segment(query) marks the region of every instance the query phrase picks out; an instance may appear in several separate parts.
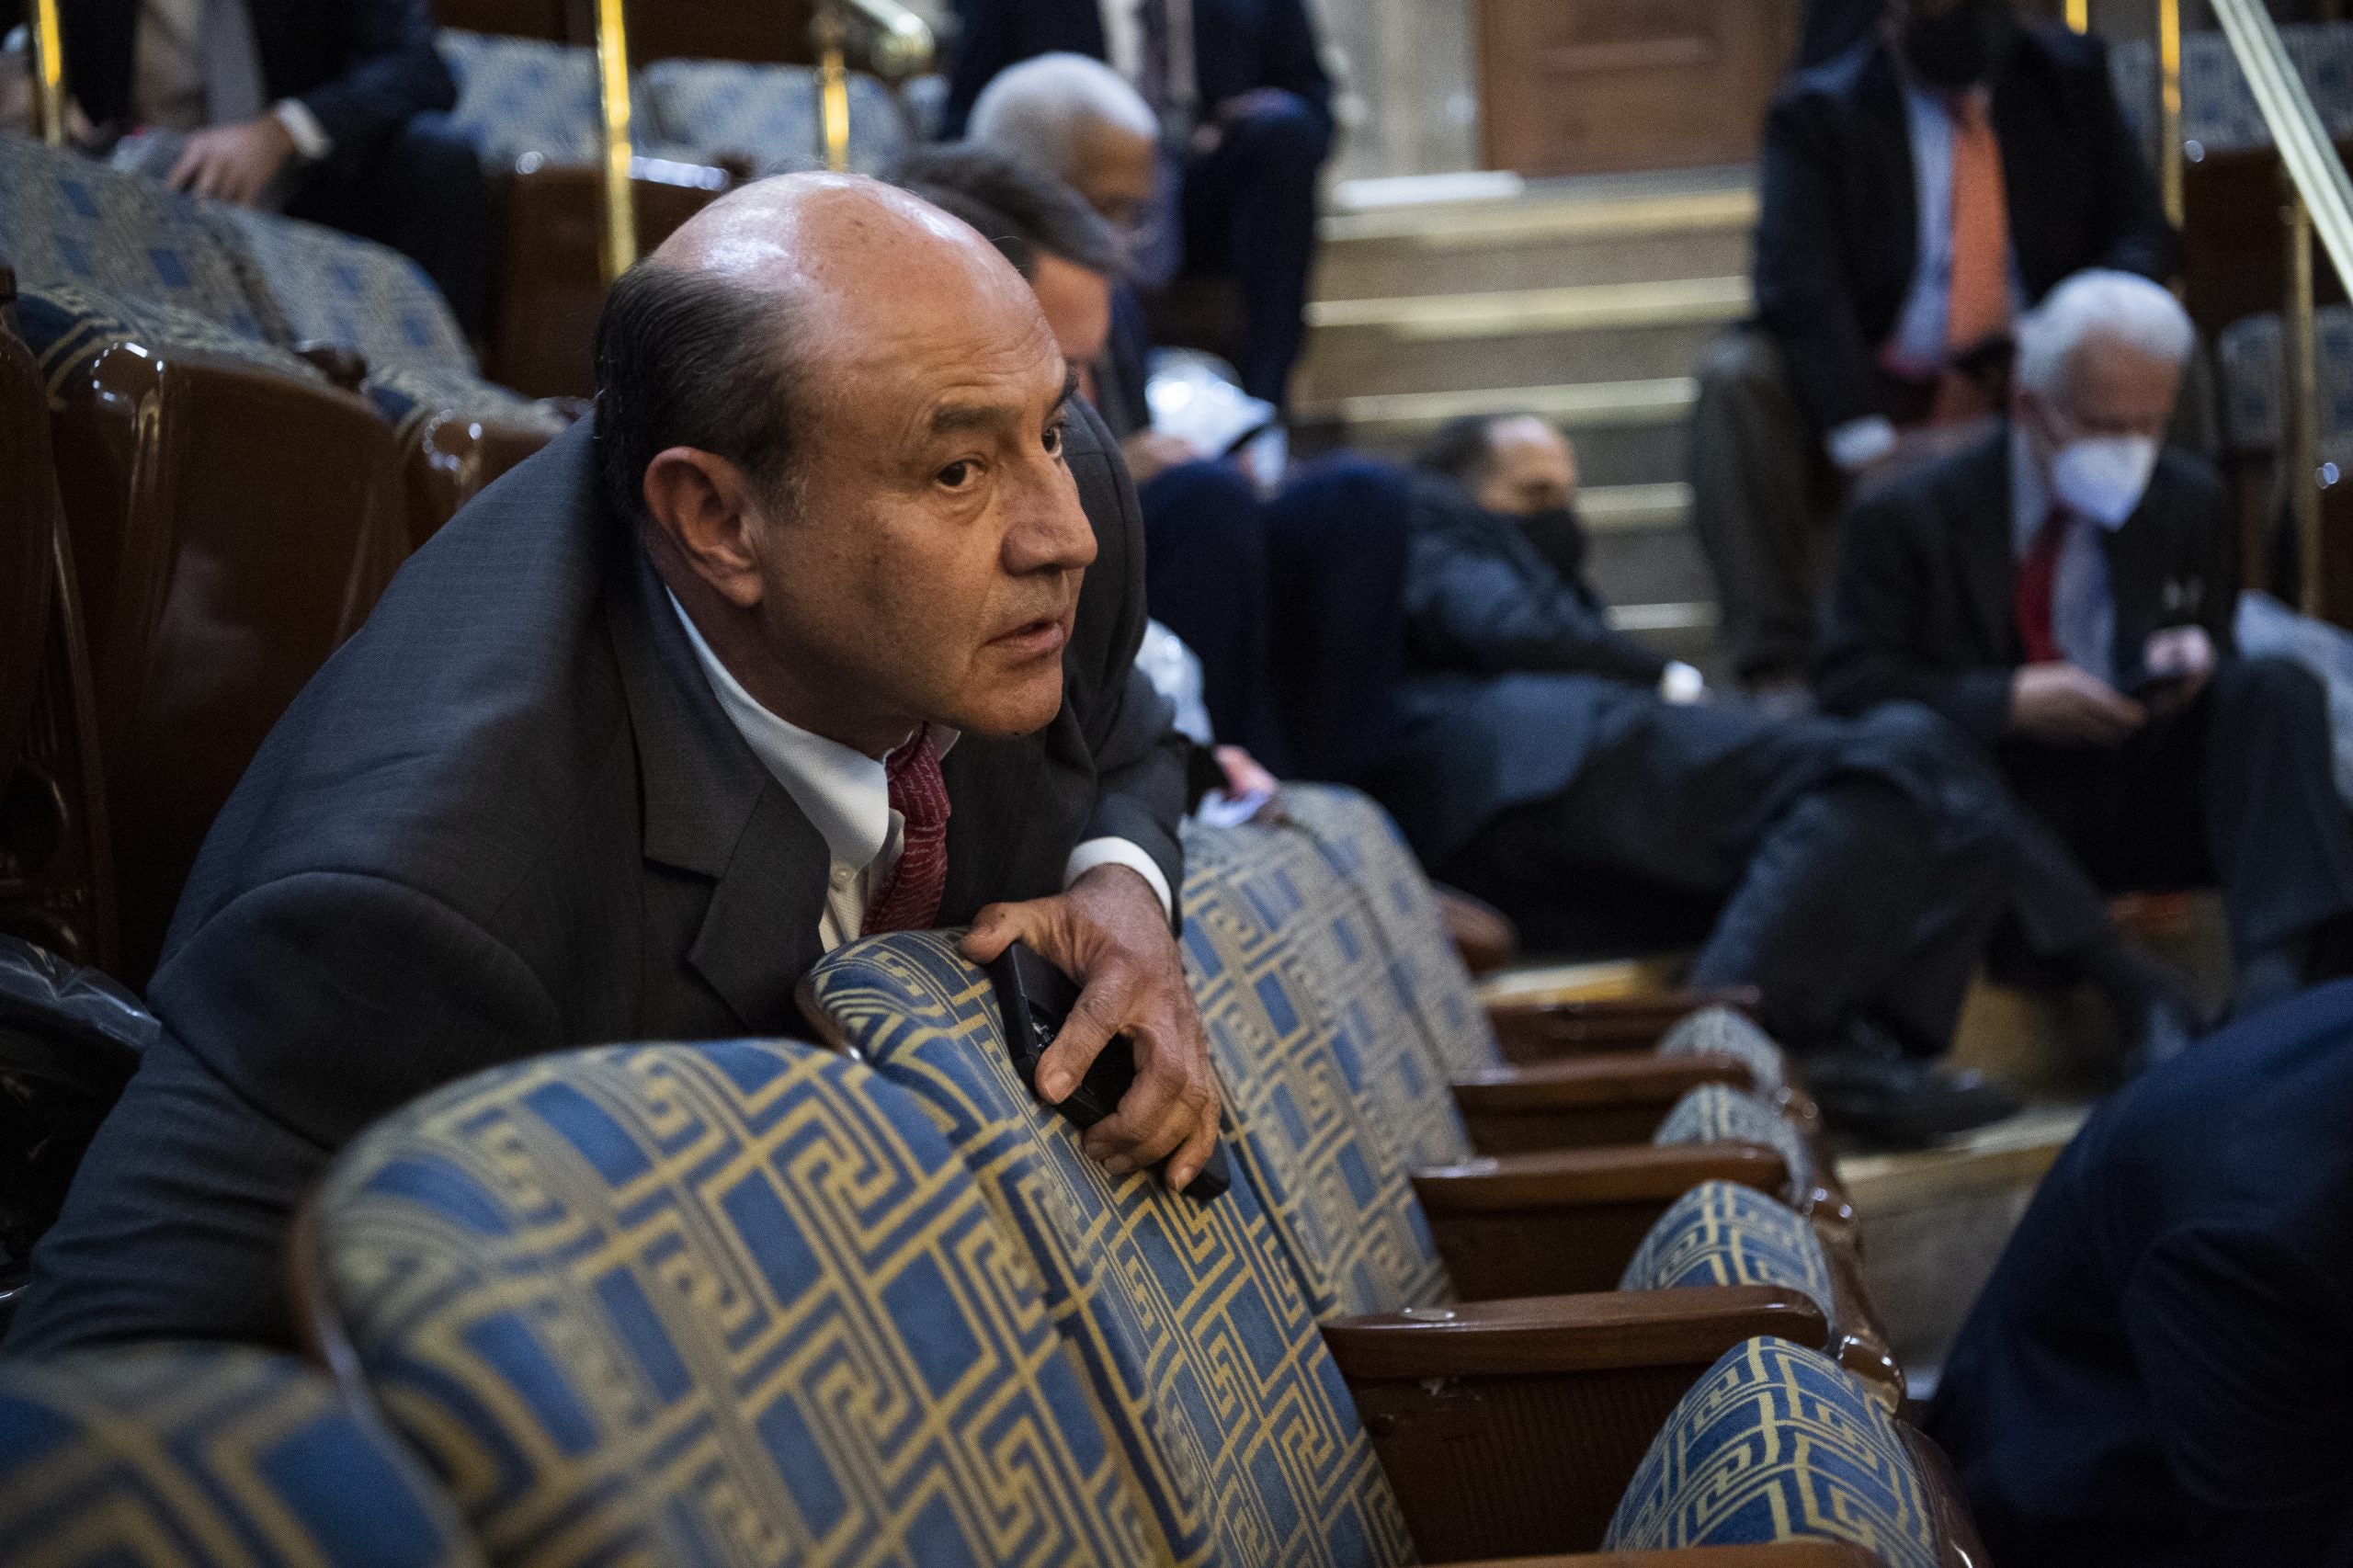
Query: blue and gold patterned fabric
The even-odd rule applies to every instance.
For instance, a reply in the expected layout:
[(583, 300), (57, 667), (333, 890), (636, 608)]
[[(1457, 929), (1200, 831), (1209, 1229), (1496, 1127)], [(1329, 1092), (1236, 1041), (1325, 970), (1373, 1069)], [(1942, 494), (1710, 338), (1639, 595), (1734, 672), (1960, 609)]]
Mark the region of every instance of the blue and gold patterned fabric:
[(1922, 1481), (1890, 1416), (1829, 1358), (1783, 1340), (1760, 1337), (1728, 1350), (1679, 1402), (1637, 1471), (1605, 1536), (1604, 1551), (1623, 1551), (1813, 1540), (1847, 1541), (1870, 1553), (1887, 1568), (1938, 1568), (1939, 1545)]
[[(1245, 1163), (1317, 1318), (1389, 1312), (1447, 1301), (1452, 1293), (1402, 1157), (1378, 1113), (1384, 1098), (1367, 1076), (1392, 1078), (1390, 1056), (1364, 1039), (1303, 971), (1298, 926), (1306, 915), (1299, 881), (1332, 881), (1311, 843), (1296, 832), (1187, 824), (1184, 959), (1237, 1135), (1231, 1153)], [(1415, 1060), (1419, 1093), (1452, 1119), (1449, 1090)]]
[(544, 40), (443, 28), (437, 35), (437, 47), (457, 84), (458, 97), (450, 119), (475, 145), (488, 168), (510, 167), (528, 153), (559, 164), (595, 163), (600, 151), (597, 74), (594, 50)]
[(405, 437), (415, 424), (429, 416), (445, 415), (534, 432), (551, 437), (566, 428), (570, 420), (552, 403), (522, 396), (466, 371), (413, 364), (371, 365), (362, 390), (382, 417)]
[(1208, 1203), (1168, 1193), (1145, 1172), (1114, 1179), (1086, 1155), (1071, 1125), (1040, 1105), (1013, 1070), (988, 980), (955, 952), (952, 935), (922, 932), (870, 939), (835, 950), (813, 970), (803, 994), (841, 1042), (925, 1101), (980, 1182), (1003, 1227), (1029, 1246), (1055, 1322), (1076, 1349), (1178, 1561), (1188, 1563), (1337, 1565), (1404, 1562), (1411, 1551), (1400, 1511), (1244, 1165), (1228, 1193)]
[(224, 247), (246, 267), (250, 292), (267, 295), (286, 343), (330, 343), (356, 349), (374, 365), (412, 363), (471, 373), (476, 365), (466, 337), (430, 279), (415, 263), (391, 248), (281, 215), (208, 203), (205, 216), (222, 235)]
[[(2281, 317), (2275, 312), (2245, 317), (2225, 328), (2217, 340), (2224, 432), (2232, 449), (2242, 452), (2277, 452), (2285, 442), (2288, 399)], [(2320, 457), (2353, 471), (2353, 306), (2325, 306), (2315, 312)]]
[(343, 1407), (331, 1382), (291, 1358), (238, 1346), (154, 1345), (0, 1364), (0, 1559), (20, 1568), (472, 1568), (483, 1562), (450, 1503), (400, 1443)]
[(1444, 917), (1429, 881), (1392, 820), (1372, 800), (1358, 791), (1329, 785), (1285, 785), (1281, 801), (1290, 821), (1310, 835), (1336, 873), (1357, 892), (1372, 930), (1385, 950), (1393, 986), (1421, 1022), (1449, 1074), (1466, 1074), (1502, 1066), (1501, 1051), (1471, 979), (1445, 928)]
[[(2272, 139), (2248, 84), (2222, 32), (2192, 29), (2183, 34), (2181, 62), (2182, 137), (2203, 153), (2268, 147)], [(2289, 24), (2278, 29), (2332, 141), (2353, 136), (2353, 24)], [(2113, 44), (2110, 52), (2110, 74), (2125, 119), (2155, 164), (2160, 123), (2157, 108), (2158, 66), (2154, 45), (2144, 39)]]
[(373, 1395), (401, 1433), (433, 1460), (494, 1562), (811, 1564), (1145, 1562), (1167, 1556), (1076, 1359), (1054, 1326), (1024, 1250), (997, 1227), (970, 1176), (916, 1101), (857, 1064), (803, 1046), (744, 1042), (607, 1049), (543, 1057), (460, 1081), (379, 1122), (338, 1156), (319, 1199), (324, 1279)]
[[(824, 166), (815, 75), (811, 67), (706, 60), (671, 59), (650, 62), (642, 73), (640, 90), (657, 134), (666, 142), (690, 150), (706, 162), (728, 155), (746, 158), (757, 177)], [(906, 150), (908, 131), (897, 108), (879, 80), (852, 72), (847, 77), (849, 98), (849, 167), (858, 173), (878, 174)]]
[(159, 181), (115, 171), (92, 160), (15, 134), (0, 132), (0, 255), (6, 256), (22, 289), (78, 284), (116, 297), (163, 304), (208, 319), (240, 339), (278, 340), (266, 303), (253, 299), (236, 262), (208, 221), (206, 210), (213, 206), (174, 192)]
[(1763, 1029), (1741, 1013), (1725, 1007), (1709, 1007), (1688, 1016), (1662, 1037), (1655, 1050), (1661, 1055), (1715, 1054), (1735, 1058), (1749, 1069), (1752, 1091), (1763, 1096), (1776, 1094), (1788, 1085), (1788, 1064), (1782, 1051)]
[(1654, 1135), (1654, 1144), (1660, 1147), (1738, 1141), (1769, 1147), (1781, 1154), (1790, 1174), (1789, 1193), (1801, 1197), (1812, 1191), (1814, 1180), (1813, 1158), (1801, 1131), (1779, 1110), (1749, 1094), (1721, 1084), (1708, 1084), (1690, 1089), (1677, 1101)]
[(1702, 1183), (1675, 1201), (1647, 1233), (1620, 1280), (1620, 1290), (1641, 1290), (1703, 1287), (1776, 1286), (1801, 1291), (1834, 1321), (1835, 1295), (1828, 1261), (1808, 1220), (1765, 1194), (1735, 1183), (1715, 1180)]
[(210, 358), (223, 359), (324, 387), (326, 380), (307, 361), (266, 343), (241, 336), (205, 316), (155, 301), (127, 298), (87, 285), (60, 281), (24, 287), (17, 300), (18, 319), (25, 337), (39, 359), (46, 386), (57, 396), (68, 381), (111, 349), (131, 344), (166, 358), (190, 353)]

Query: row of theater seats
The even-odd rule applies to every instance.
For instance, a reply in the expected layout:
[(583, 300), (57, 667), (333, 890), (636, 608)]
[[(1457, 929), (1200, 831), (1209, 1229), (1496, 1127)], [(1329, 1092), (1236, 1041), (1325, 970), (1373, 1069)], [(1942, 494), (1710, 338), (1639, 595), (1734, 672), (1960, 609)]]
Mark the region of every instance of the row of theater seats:
[(402, 560), (475, 491), (564, 426), (567, 408), (522, 398), (482, 379), (465, 337), (424, 275), (395, 253), (314, 226), (194, 199), (22, 138), (0, 137), (0, 269), (12, 269), (11, 372), (0, 384), (0, 422), (21, 459), (0, 469), (0, 534), (13, 563), (3, 635), (40, 654), (5, 662), (8, 705), (1, 709), (0, 926), (143, 985), (198, 846), (263, 738), (321, 662), (362, 621)]
[[(1897, 1414), (1902, 1376), (1871, 1342), (1847, 1232), (1819, 1184), (1802, 1093), (1772, 1044), (1730, 1011), (1696, 1014), (1643, 1052), (1566, 1051), (1514, 1071), (1445, 940), (1432, 892), (1379, 809), (1345, 791), (1299, 789), (1277, 824), (1188, 830), (1186, 958), (1226, 1092), (1234, 1186), (1208, 1203), (1105, 1174), (1016, 1077), (988, 983), (938, 932), (871, 938), (831, 954), (802, 992), (831, 1051), (778, 1041), (610, 1048), (538, 1058), (448, 1086), (381, 1121), (342, 1153), (297, 1222), (290, 1276), (300, 1316), (341, 1389), (290, 1359), (211, 1347), (94, 1353), (0, 1371), (0, 1535), (37, 1560), (55, 1541), (117, 1561), (1382, 1563), (1615, 1550), (1724, 1568), (1961, 1564), (1984, 1559), (1938, 1455)], [(1493, 1150), (1478, 1093), (1511, 1083), (1534, 1095)], [(263, 1542), (268, 1551), (160, 1557), (144, 1542)], [(1664, 1119), (1636, 1109), (1668, 1078), (1694, 1084)], [(1653, 1146), (1594, 1146), (1655, 1119)]]

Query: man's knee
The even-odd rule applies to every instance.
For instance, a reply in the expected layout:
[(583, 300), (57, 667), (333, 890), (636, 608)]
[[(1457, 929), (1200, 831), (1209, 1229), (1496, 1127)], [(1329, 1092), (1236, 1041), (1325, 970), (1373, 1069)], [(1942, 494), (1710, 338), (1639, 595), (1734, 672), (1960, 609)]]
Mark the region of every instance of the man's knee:
[(2217, 702), (2239, 710), (2320, 722), (2326, 718), (2327, 696), (2325, 685), (2309, 668), (2290, 659), (2276, 656), (2258, 656), (2237, 659), (2224, 665), (2216, 676), (2215, 694)]
[(1746, 324), (1722, 332), (1703, 349), (1697, 370), (1699, 402), (1702, 409), (1733, 403), (1745, 406), (1766, 405), (1794, 411), (1796, 405), (1787, 362), (1778, 343), (1766, 329)]
[(1322, 164), (1329, 150), (1330, 133), (1326, 119), (1301, 96), (1283, 91), (1264, 94), (1225, 129), (1225, 138), (1237, 154), (1246, 156), (1264, 166), (1281, 167), (1311, 173)]

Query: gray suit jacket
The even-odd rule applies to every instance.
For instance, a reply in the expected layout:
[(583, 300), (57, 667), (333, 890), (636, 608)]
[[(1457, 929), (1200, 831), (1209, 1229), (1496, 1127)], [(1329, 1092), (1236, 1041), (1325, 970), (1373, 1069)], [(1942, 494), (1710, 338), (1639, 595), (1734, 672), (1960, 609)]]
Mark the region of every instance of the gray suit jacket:
[[(150, 998), (165, 1031), (94, 1144), (57, 1227), (44, 1239), (9, 1351), (153, 1335), (287, 1340), (278, 1252), (290, 1212), (337, 1146), (404, 1100), (475, 1070), (549, 1050), (610, 1041), (801, 1033), (793, 988), (816, 960), (829, 859), (825, 844), (720, 710), (635, 535), (595, 504), (585, 423), (480, 496), (406, 566), (359, 634), (335, 654), (282, 719), (216, 824), (188, 883)], [(1142, 843), (1178, 887), (1185, 746), (1131, 661), (1144, 621), (1141, 528), (1132, 491), (1098, 424), (1077, 415), (1070, 459), (1099, 540), (1065, 663), (1065, 706), (1047, 730), (1014, 741), (966, 738), (945, 765), (953, 806), (944, 922), (968, 921), (983, 903), (1058, 892), (1066, 855), (1082, 838), (1112, 833)]]

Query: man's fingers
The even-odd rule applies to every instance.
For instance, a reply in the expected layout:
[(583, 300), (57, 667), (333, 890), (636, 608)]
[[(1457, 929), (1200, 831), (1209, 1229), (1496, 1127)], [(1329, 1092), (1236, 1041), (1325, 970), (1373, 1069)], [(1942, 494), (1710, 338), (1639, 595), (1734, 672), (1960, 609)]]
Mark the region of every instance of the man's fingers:
[(1165, 1062), (1165, 1054), (1140, 1053), (1147, 1056), (1116, 1113), (1089, 1130), (1085, 1140), (1087, 1152), (1119, 1174), (1154, 1164), (1176, 1149), (1191, 1131), (1192, 1117), (1186, 1104), (1187, 1079), (1182, 1067)]
[(961, 953), (970, 961), (984, 964), (994, 960), (1015, 940), (1025, 938), (1029, 924), (1020, 904), (995, 903), (983, 907), (959, 945)]
[(1215, 1145), (1219, 1131), (1217, 1117), (1213, 1114), (1199, 1118), (1195, 1127), (1176, 1153), (1170, 1156), (1165, 1166), (1165, 1179), (1170, 1189), (1180, 1192), (1188, 1187), (1208, 1160)]
[(173, 166), (165, 183), (176, 189), (188, 191), (202, 168), (202, 151), (199, 143), (191, 141), (184, 149)]
[(1057, 1035), (1039, 1062), (1036, 1090), (1050, 1102), (1059, 1104), (1077, 1085), (1108, 1040), (1120, 1029), (1120, 1009), (1108, 994), (1106, 982), (1098, 977), (1083, 990)]

